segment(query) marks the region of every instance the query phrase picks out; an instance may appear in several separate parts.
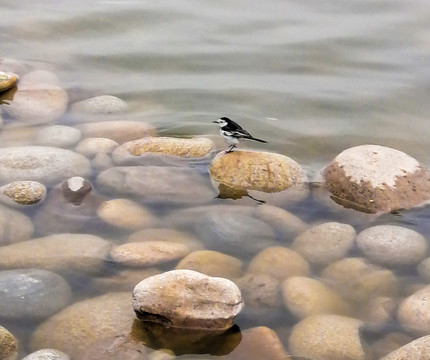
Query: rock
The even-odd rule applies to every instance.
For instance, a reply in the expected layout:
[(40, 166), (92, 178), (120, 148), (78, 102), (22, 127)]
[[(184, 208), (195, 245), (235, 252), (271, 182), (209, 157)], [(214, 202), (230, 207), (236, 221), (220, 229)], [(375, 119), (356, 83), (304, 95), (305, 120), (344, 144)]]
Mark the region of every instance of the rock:
[(298, 318), (302, 319), (312, 315), (323, 314), (332, 314), (345, 315), (349, 313), (349, 305), (335, 292), (322, 283), (314, 279), (303, 277), (295, 276), (289, 278), (282, 283), (282, 288), (283, 300), (286, 308), (294, 315)]
[(397, 317), (401, 325), (407, 330), (417, 334), (424, 335), (430, 333), (430, 303), (428, 300), (430, 296), (430, 284), (410, 296), (404, 299), (400, 304), (397, 311)]
[(205, 216), (202, 216), (196, 226), (196, 234), (206, 245), (209, 249), (219, 251), (231, 255), (240, 257), (254, 255), (258, 252), (275, 243), (275, 234), (272, 228), (265, 223), (250, 216), (243, 215), (239, 213), (209, 213)]
[(363, 309), (361, 317), (365, 323), (365, 328), (371, 331), (376, 332), (381, 331), (388, 323), (394, 319), (394, 315), (398, 304), (396, 300), (392, 298), (380, 296), (381, 297), (376, 297), (370, 300)]
[(85, 179), (81, 177), (76, 176), (68, 179), (62, 182), (61, 187), (62, 192), (64, 199), (68, 201), (74, 205), (81, 205), (85, 197), (89, 194), (92, 189), (92, 185)]
[(147, 347), (142, 343), (136, 342), (130, 339), (130, 336), (122, 335), (124, 336), (115, 336), (111, 338), (104, 339), (97, 341), (86, 349), (80, 360), (115, 360), (119, 359), (124, 360), (148, 360)]
[(0, 293), (0, 302), (2, 305), (0, 309), (0, 318), (7, 321), (21, 321), (38, 320), (43, 319), (53, 314), (69, 304), (71, 297), (71, 290), (67, 282), (60, 276), (50, 271), (35, 269), (18, 269), (20, 270), (0, 271), (0, 287), (2, 290)]
[(164, 241), (147, 241), (143, 242), (132, 242), (118, 246), (111, 250), (111, 257), (114, 262), (133, 267), (143, 267), (159, 265), (177, 260), (182, 258), (189, 253), (189, 249), (185, 245), (177, 243)]
[(359, 331), (361, 324), (359, 320), (351, 318), (335, 315), (322, 314), (308, 317), (295, 325), (289, 338), (289, 350), (294, 356), (317, 360), (365, 360), (365, 353), (361, 343)]
[(209, 157), (215, 146), (213, 142), (207, 138), (197, 138), (187, 139), (163, 137), (147, 137), (127, 142), (116, 148), (112, 155), (113, 160), (116, 165), (168, 165), (172, 163), (180, 164), (180, 160), (195, 160)]
[(5, 328), (1, 326), (0, 327), (0, 359), (3, 360), (14, 360), (17, 358), (18, 350), (18, 345), (17, 341), (13, 335)]
[[(387, 334), (372, 344), (371, 348), (373, 359), (380, 359), (384, 356), (392, 352), (413, 341), (413, 338), (403, 333), (399, 332), (393, 332)], [(408, 360), (409, 358), (407, 357), (403, 360)]]
[(123, 143), (129, 141), (139, 139), (146, 136), (154, 136), (156, 132), (155, 128), (151, 125), (143, 122), (118, 120), (119, 121), (107, 121), (79, 124), (77, 127), (82, 133), (84, 138), (105, 138), (110, 139), (119, 143)]
[(18, 89), (14, 95), (13, 99), (14, 100), (3, 106), (3, 109), (13, 118), (19, 121), (31, 124), (39, 124), (52, 122), (62, 116), (67, 109), (68, 99), (67, 93), (61, 88), (58, 78), (53, 74), (47, 71), (38, 70), (28, 73), (21, 78)]
[(9, 209), (1, 205), (0, 206), (0, 246), (16, 243), (27, 240), (32, 236), (34, 228), (30, 218), (23, 214), (17, 211)]
[(1, 71), (0, 72), (0, 92), (3, 92), (15, 86), (16, 86), (17, 83), (19, 79), (18, 75), (17, 75), (13, 73), (8, 73)]
[(4, 185), (0, 187), (0, 202), (17, 207), (19, 207), (22, 205), (28, 206), (29, 205), (34, 205), (43, 202), (46, 196), (46, 187), (42, 184), (38, 182), (34, 181), (14, 181), (14, 182)]
[(245, 303), (247, 307), (251, 307), (255, 309), (272, 309), (281, 308), (282, 302), (280, 291), (280, 282), (276, 278), (266, 275), (260, 275), (247, 273), (246, 275), (234, 281), (240, 289)]
[(31, 180), (40, 182), (46, 185), (57, 183), (65, 178), (72, 176), (86, 176), (90, 174), (90, 162), (83, 156), (75, 153), (69, 150), (51, 147), (31, 146), (24, 146), (20, 147), (0, 148), (0, 183), (6, 183), (14, 181)]
[(362, 145), (347, 149), (337, 156), (324, 170), (323, 174), (328, 188), (333, 195), (333, 200), (347, 207), (352, 207), (361, 211), (374, 213), (380, 211), (389, 212), (400, 209), (407, 209), (420, 204), (430, 198), (429, 186), (430, 174), (418, 161), (403, 152), (386, 147), (374, 145)]
[(424, 259), (428, 248), (426, 239), (420, 234), (413, 230), (399, 226), (388, 225), (372, 226), (366, 229), (359, 234), (357, 240), (357, 246), (366, 257), (373, 262), (389, 266), (402, 266), (415, 264)]
[(425, 259), (418, 264), (417, 270), (419, 274), (426, 282), (430, 282), (430, 257)]
[(207, 250), (203, 250), (199, 251), (195, 251), (189, 254), (180, 261), (176, 267), (176, 269), (187, 269), (197, 271), (206, 275), (233, 279), (240, 277), (242, 274), (242, 262), (236, 258), (219, 252)]
[(91, 159), (95, 157), (99, 154), (111, 154), (115, 148), (119, 145), (116, 141), (110, 139), (104, 138), (86, 138), (79, 142), (75, 149), (76, 152), (81, 154)]
[(43, 146), (49, 146), (61, 148), (69, 148), (77, 144), (80, 140), (82, 136), (81, 132), (77, 129), (72, 127), (59, 125), (53, 125), (42, 128), (38, 131), (36, 139), (36, 144)]
[[(227, 154), (223, 152), (219, 153), (212, 162), (209, 171), (211, 177), (220, 193), (220, 197), (239, 198), (249, 195), (248, 192), (251, 191), (251, 195), (259, 200), (271, 200), (275, 197), (284, 199), (288, 199), (292, 202), (296, 202), (305, 198), (308, 194), (308, 190), (305, 185), (307, 181), (305, 174), (300, 165), (293, 160), (285, 156), (273, 153), (250, 151), (235, 151)], [(284, 192), (282, 196), (277, 193)], [(256, 191), (255, 197), (252, 191)]]
[(343, 259), (353, 247), (356, 236), (356, 233), (353, 227), (349, 225), (335, 222), (328, 222), (313, 227), (302, 233), (293, 240), (292, 249), (296, 251), (308, 261), (312, 264), (318, 266), (325, 266), (337, 260)]
[(207, 276), (192, 270), (174, 270), (147, 278), (138, 284), (133, 291), (133, 307), (138, 318), (143, 321), (150, 321), (175, 327), (194, 328), (204, 328), (210, 330), (226, 329), (232, 326), (234, 318), (241, 310), (243, 306), (240, 290), (234, 283), (226, 279)]
[(0, 247), (0, 269), (29, 268), (37, 268), (49, 270), (63, 274), (69, 275), (72, 273), (91, 275), (99, 274), (108, 256), (111, 246), (110, 242), (106, 241), (99, 237), (93, 235), (81, 234), (57, 234), (41, 238), (29, 240), (6, 246)]
[(142, 207), (136, 202), (126, 199), (114, 199), (103, 202), (97, 210), (97, 214), (101, 220), (109, 224), (120, 228), (136, 230), (155, 226), (158, 220), (146, 209)]
[(308, 263), (297, 253), (285, 247), (276, 246), (265, 249), (256, 255), (251, 261), (248, 268), (248, 272), (258, 274), (262, 274), (271, 276), (281, 281), (293, 276), (305, 276), (309, 274), (310, 269)]
[(33, 333), (30, 342), (30, 349), (33, 351), (43, 348), (52, 347), (60, 350), (68, 354), (73, 359), (81, 359), (87, 349), (94, 344), (105, 339), (112, 339), (116, 337), (128, 335), (130, 331), (135, 316), (132, 310), (130, 293), (126, 292), (122, 293), (109, 293), (102, 296), (84, 300), (73, 304), (54, 315), (38, 326)]
[(398, 295), (399, 289), (398, 281), (392, 271), (370, 264), (365, 260), (361, 258), (346, 258), (333, 263), (326, 267), (322, 273), (322, 277), (325, 283), (329, 284), (333, 288), (344, 298), (350, 301), (358, 303), (362, 306), (364, 303), (377, 296), (381, 296), (394, 297)]
[(403, 346), (399, 349), (392, 352), (380, 360), (426, 360), (430, 358), (430, 334), (419, 338)]
[(163, 167), (153, 166), (133, 166), (129, 167), (118, 167), (106, 170), (99, 174), (96, 181), (99, 187), (106, 192), (110, 192), (118, 196), (129, 196), (140, 199), (147, 202), (188, 203), (193, 204), (207, 202), (213, 199), (215, 195), (205, 178), (192, 169), (186, 168)]
[(22, 360), (70, 360), (70, 357), (66, 354), (58, 350), (52, 349), (41, 349), (30, 354), (23, 358)]
[(77, 102), (71, 105), (71, 111), (75, 113), (80, 113), (96, 115), (98, 114), (102, 115), (107, 114), (123, 113), (127, 110), (128, 106), (126, 102), (117, 97), (109, 95), (102, 95), (94, 97), (88, 99)]

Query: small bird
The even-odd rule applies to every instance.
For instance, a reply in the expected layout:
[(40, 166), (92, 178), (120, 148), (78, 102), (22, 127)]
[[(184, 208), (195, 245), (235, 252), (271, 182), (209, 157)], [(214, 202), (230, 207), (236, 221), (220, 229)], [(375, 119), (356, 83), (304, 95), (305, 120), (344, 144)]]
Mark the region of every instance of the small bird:
[(238, 124), (232, 120), (226, 117), (222, 117), (217, 120), (212, 122), (219, 125), (221, 135), (230, 147), (226, 153), (232, 152), (239, 142), (239, 139), (244, 139), (251, 140), (263, 143), (267, 143), (266, 141), (259, 139), (255, 138), (244, 129)]

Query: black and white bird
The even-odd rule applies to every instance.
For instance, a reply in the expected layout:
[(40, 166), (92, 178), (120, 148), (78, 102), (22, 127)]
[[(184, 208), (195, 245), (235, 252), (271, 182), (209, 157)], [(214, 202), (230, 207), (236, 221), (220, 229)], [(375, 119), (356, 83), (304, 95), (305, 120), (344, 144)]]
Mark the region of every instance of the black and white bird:
[(266, 141), (256, 138), (255, 138), (244, 129), (238, 124), (232, 120), (226, 117), (222, 117), (217, 120), (212, 122), (219, 125), (219, 130), (221, 135), (230, 147), (226, 153), (232, 152), (239, 142), (239, 139), (245, 139), (259, 142), (263, 143), (267, 143)]

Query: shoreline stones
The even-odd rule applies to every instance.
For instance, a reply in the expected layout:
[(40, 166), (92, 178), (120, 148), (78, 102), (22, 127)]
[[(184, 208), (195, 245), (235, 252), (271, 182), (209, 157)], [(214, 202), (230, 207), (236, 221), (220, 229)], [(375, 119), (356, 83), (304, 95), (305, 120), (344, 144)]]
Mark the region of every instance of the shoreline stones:
[(133, 308), (139, 320), (153, 322), (168, 326), (177, 327), (216, 330), (229, 329), (233, 324), (234, 317), (243, 309), (243, 302), (239, 288), (231, 281), (223, 278), (211, 277), (192, 270), (173, 270), (146, 279), (137, 284), (133, 292)]
[(332, 199), (346, 207), (351, 207), (361, 211), (373, 213), (380, 211), (389, 212), (400, 209), (408, 209), (421, 204), (430, 198), (430, 172), (414, 158), (400, 151), (391, 148), (375, 145), (362, 145), (345, 150), (334, 159), (322, 172), (328, 189), (333, 195)]
[(10, 89), (11, 88), (15, 86), (18, 82), (19, 78), (16, 74), (8, 72), (4, 72), (0, 71), (0, 93)]

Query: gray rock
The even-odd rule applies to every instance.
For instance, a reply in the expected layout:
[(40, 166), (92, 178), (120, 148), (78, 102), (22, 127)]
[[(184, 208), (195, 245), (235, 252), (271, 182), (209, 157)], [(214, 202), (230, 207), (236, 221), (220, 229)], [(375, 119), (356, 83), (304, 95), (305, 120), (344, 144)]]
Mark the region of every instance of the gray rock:
[(173, 270), (146, 279), (137, 284), (133, 292), (133, 308), (138, 318), (143, 321), (151, 321), (175, 327), (194, 328), (203, 328), (213, 330), (227, 329), (232, 326), (234, 318), (242, 310), (243, 302), (239, 288), (232, 282), (226, 279), (208, 276), (192, 270)]
[(23, 358), (22, 360), (70, 360), (70, 357), (66, 354), (58, 350), (52, 349), (41, 349), (30, 354)]
[(2, 246), (27, 240), (32, 236), (34, 228), (32, 223), (29, 217), (17, 211), (9, 209), (4, 206), (0, 205), (0, 246)]
[(43, 319), (55, 313), (66, 306), (70, 302), (71, 296), (71, 291), (67, 282), (60, 276), (50, 271), (35, 269), (18, 269), (20, 270), (1, 271), (0, 274), (0, 302), (2, 305), (0, 309), (0, 318), (7, 321), (24, 321), (39, 319)]
[(73, 112), (89, 114), (106, 114), (121, 113), (126, 111), (128, 107), (127, 103), (119, 98), (115, 96), (107, 95), (102, 95), (94, 97), (88, 99), (77, 102), (71, 105), (71, 111)]
[(38, 131), (36, 139), (36, 144), (43, 146), (49, 146), (63, 148), (69, 148), (77, 144), (80, 140), (82, 136), (81, 131), (75, 128), (67, 126), (57, 125), (53, 125), (42, 128)]

